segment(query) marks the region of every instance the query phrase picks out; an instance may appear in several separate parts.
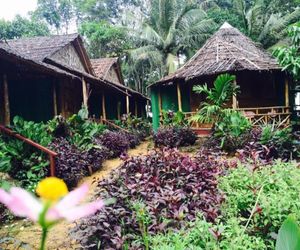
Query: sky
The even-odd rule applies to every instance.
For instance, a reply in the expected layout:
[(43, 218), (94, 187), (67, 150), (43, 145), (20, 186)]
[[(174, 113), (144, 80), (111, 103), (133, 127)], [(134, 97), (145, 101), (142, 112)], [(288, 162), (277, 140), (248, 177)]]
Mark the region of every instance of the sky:
[(0, 7), (1, 5), (0, 12), (0, 19), (11, 20), (15, 17), (14, 16), (18, 14), (22, 16), (27, 16), (25, 15), (29, 12), (27, 11), (31, 11), (35, 10), (37, 4), (37, 0), (0, 0)]

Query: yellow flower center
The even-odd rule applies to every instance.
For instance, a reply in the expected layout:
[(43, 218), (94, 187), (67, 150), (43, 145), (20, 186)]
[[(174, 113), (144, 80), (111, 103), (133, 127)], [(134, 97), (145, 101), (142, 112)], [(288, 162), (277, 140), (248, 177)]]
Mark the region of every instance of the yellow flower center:
[(64, 181), (58, 178), (54, 177), (48, 177), (39, 182), (36, 189), (36, 193), (42, 198), (46, 200), (53, 201), (57, 201), (68, 193), (68, 189), (67, 186)]

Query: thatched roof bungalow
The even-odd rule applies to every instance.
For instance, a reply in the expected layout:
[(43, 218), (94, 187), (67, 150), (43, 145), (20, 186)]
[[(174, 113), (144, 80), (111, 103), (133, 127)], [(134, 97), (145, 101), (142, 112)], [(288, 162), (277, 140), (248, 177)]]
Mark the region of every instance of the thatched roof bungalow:
[(236, 75), (236, 84), (240, 86), (240, 93), (229, 105), (236, 109), (240, 109), (250, 116), (253, 122), (257, 124), (263, 120), (267, 121), (267, 114), (276, 113), (282, 113), (282, 117), (278, 118), (288, 121), (289, 113), (289, 85), (288, 78), (276, 61), (270, 54), (259, 47), (250, 39), (228, 23), (224, 23), (221, 27), (188, 62), (175, 72), (163, 78), (151, 86), (151, 90), (153, 114), (153, 124), (154, 128), (158, 128), (160, 114), (162, 109), (170, 109), (175, 111), (179, 110), (185, 112), (187, 117), (196, 112), (205, 97), (194, 93), (192, 89), (194, 85), (207, 83), (211, 87), (213, 82), (218, 75), (224, 73), (228, 73)]
[[(110, 107), (109, 100), (132, 98), (131, 94), (120, 88), (114, 83), (96, 75), (91, 62), (84, 47), (81, 37), (77, 34), (61, 35), (43, 37), (25, 38), (0, 42), (0, 87), (1, 91), (0, 100), (0, 123), (9, 124), (11, 120), (15, 115), (19, 115), (28, 120), (39, 121), (45, 121), (50, 119), (55, 115), (60, 114), (66, 117), (78, 111), (84, 103), (91, 111), (93, 108), (90, 98), (93, 92), (102, 93), (97, 102), (102, 105), (99, 108), (99, 117), (106, 118), (107, 114), (110, 115), (110, 110), (106, 111), (107, 107)], [(111, 114), (111, 119), (117, 119), (117, 116)]]

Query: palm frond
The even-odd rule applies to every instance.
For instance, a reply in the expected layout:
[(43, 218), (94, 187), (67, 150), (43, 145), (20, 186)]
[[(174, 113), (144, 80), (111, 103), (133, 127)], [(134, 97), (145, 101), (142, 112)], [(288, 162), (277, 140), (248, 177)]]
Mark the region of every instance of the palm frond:
[(148, 24), (145, 24), (142, 31), (142, 34), (140, 38), (148, 42), (146, 43), (151, 44), (158, 47), (159, 45), (160, 47), (162, 43), (163, 45), (163, 41), (162, 37)]

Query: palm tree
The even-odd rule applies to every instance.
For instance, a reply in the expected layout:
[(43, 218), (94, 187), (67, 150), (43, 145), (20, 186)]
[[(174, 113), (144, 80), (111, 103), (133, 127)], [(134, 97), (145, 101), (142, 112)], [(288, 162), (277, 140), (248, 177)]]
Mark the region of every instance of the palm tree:
[(235, 11), (243, 20), (244, 28), (247, 32), (247, 35), (256, 41), (262, 44), (264, 48), (269, 48), (285, 37), (285, 28), (289, 25), (299, 20), (300, 18), (300, 8), (296, 8), (286, 13), (280, 13), (280, 1), (273, 0), (269, 1), (261, 0), (255, 0), (252, 5), (247, 4), (248, 0), (233, 0), (233, 7)]
[(140, 31), (135, 32), (135, 36), (138, 41), (138, 47), (129, 51), (129, 56), (132, 68), (136, 68), (143, 62), (147, 62), (153, 70), (155, 68), (158, 73), (158, 77), (174, 72), (186, 58), (190, 57), (193, 52), (200, 47), (200, 46), (214, 30), (214, 22), (210, 19), (208, 19), (206, 13), (191, 1), (173, 0), (152, 0), (150, 14), (142, 26)]

